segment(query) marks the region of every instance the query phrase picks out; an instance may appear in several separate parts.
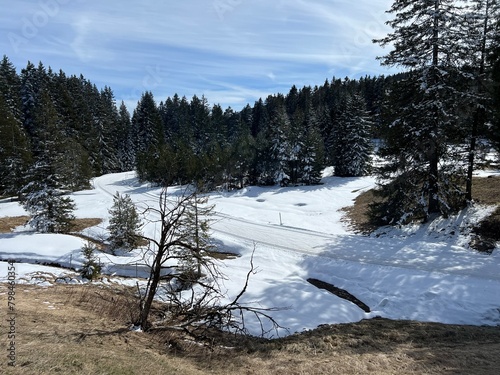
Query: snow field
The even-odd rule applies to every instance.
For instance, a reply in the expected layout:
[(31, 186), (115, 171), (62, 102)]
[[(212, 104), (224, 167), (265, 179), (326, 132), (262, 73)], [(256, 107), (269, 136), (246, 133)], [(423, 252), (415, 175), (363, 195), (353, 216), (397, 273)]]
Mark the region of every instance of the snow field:
[[(243, 302), (266, 308), (278, 307), (284, 309), (271, 313), (276, 320), (291, 333), (314, 328), (321, 324), (352, 322), (377, 316), (454, 324), (500, 325), (500, 257), (498, 248), (490, 255), (479, 254), (467, 247), (469, 235), (464, 227), (479, 220), (490, 212), (490, 207), (472, 207), (453, 218), (437, 220), (425, 226), (408, 226), (401, 228), (383, 228), (370, 237), (355, 234), (342, 222), (340, 209), (350, 205), (359, 193), (374, 186), (375, 181), (372, 177), (344, 179), (325, 176), (322, 185), (281, 188), (249, 187), (236, 192), (210, 194), (210, 200), (217, 213), (212, 227), (214, 240), (221, 250), (240, 254), (239, 258), (220, 261), (221, 269), (227, 278), (223, 284), (229, 299), (240, 291), (250, 266), (252, 251), (255, 270)], [(57, 263), (63, 266), (79, 268), (83, 259), (80, 250), (85, 241), (75, 236), (33, 233), (18, 227), (14, 233), (0, 235), (0, 258), (15, 259), (19, 282), (36, 282), (46, 285), (38, 276), (40, 272), (50, 273), (59, 277), (68, 276), (75, 282), (82, 282), (75, 273), (59, 268), (41, 266), (34, 263)], [(71, 196), (77, 206), (76, 217), (97, 217), (105, 219), (101, 225), (85, 230), (85, 235), (106, 237), (107, 217), (115, 193), (129, 194), (140, 211), (147, 206), (155, 207), (161, 189), (137, 182), (133, 172), (101, 176), (93, 181), (94, 189), (75, 193)], [(144, 248), (131, 253), (115, 256), (100, 253), (99, 258), (105, 266), (105, 272), (131, 278), (120, 282), (135, 283), (135, 276), (144, 276), (146, 270), (142, 265)], [(307, 278), (316, 278), (347, 290), (369, 306), (372, 312), (367, 314), (357, 306), (307, 282)], [(0, 205), (0, 217), (25, 215), (18, 203), (2, 201)], [(0, 281), (6, 281), (7, 262), (0, 262)], [(249, 320), (248, 327), (253, 334), (261, 332), (257, 322)], [(144, 228), (146, 235), (153, 235), (157, 229), (152, 223)], [(181, 193), (181, 188), (168, 188), (171, 194)]]

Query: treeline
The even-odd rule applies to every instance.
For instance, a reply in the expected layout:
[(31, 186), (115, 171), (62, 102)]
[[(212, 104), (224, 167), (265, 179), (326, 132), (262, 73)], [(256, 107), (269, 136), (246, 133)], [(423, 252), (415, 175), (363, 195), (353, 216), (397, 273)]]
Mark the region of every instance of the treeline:
[(166, 185), (192, 183), (211, 189), (223, 185), (228, 188), (252, 184), (275, 184), (283, 180), (295, 183), (314, 184), (320, 182), (323, 167), (333, 165), (338, 176), (359, 176), (370, 170), (371, 139), (380, 133), (382, 105), (388, 85), (397, 78), (367, 77), (359, 80), (333, 79), (318, 87), (291, 88), (290, 93), (273, 95), (245, 107), (239, 112), (216, 105), (210, 106), (206, 98), (194, 96), (191, 100), (177, 95), (158, 103), (150, 91), (143, 94), (131, 116), (123, 102), (118, 107), (111, 88), (100, 89), (82, 76), (67, 76), (62, 70), (56, 73), (41, 63), (36, 66), (30, 62), (19, 74), (5, 55), (0, 64), (0, 194), (16, 194), (34, 180), (53, 178), (54, 189), (75, 190), (87, 187), (90, 179), (98, 175), (135, 169), (140, 179)]
[(194, 97), (189, 101), (176, 95), (157, 105), (151, 92), (144, 93), (131, 119), (131, 126), (136, 170), (141, 179), (166, 184), (181, 184), (195, 182), (209, 189), (222, 185), (240, 187), (246, 184), (273, 185), (285, 179), (291, 183), (317, 184), (320, 180), (322, 170), (327, 166), (333, 165), (338, 176), (361, 176), (369, 170), (372, 147), (372, 138), (380, 132), (380, 114), (386, 86), (396, 78), (367, 77), (359, 80), (337, 79), (325, 82), (323, 86), (297, 88), (293, 86), (287, 95), (277, 94), (259, 100), (252, 106), (248, 105), (238, 112), (230, 108), (224, 109), (217, 105), (210, 107), (205, 97)]
[(83, 77), (68, 76), (62, 71), (56, 73), (40, 64), (36, 67), (30, 62), (19, 74), (5, 55), (0, 64), (0, 194), (18, 194), (21, 189), (35, 180), (52, 179), (56, 187), (63, 190), (75, 190), (88, 187), (90, 178), (101, 174), (121, 171), (133, 168), (133, 159), (129, 159), (130, 151), (129, 139), (130, 117), (124, 104), (117, 110), (112, 90), (107, 87), (101, 90)]

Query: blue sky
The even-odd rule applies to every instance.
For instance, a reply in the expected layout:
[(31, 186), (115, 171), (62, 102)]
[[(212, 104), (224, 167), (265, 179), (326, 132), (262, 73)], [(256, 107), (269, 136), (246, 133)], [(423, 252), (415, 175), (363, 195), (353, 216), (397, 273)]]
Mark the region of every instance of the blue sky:
[(83, 75), (100, 88), (108, 85), (113, 89), (117, 102), (124, 100), (129, 108), (134, 108), (142, 92), (151, 90), (158, 102), (176, 93), (189, 99), (194, 95), (205, 95), (210, 104), (218, 103), (224, 108), (230, 106), (236, 110), (270, 94), (287, 93), (291, 86), (320, 85), (327, 79), (393, 73), (381, 65), (375, 58), (388, 52), (370, 42), (372, 39), (386, 35), (389, 30), (385, 23), (390, 16), (384, 13), (391, 7), (392, 0), (181, 0), (174, 1), (102, 0), (3, 0), (0, 22), (0, 54), (8, 56), (19, 72), (30, 61), (36, 64), (40, 61), (56, 71), (62, 70), (67, 74)]

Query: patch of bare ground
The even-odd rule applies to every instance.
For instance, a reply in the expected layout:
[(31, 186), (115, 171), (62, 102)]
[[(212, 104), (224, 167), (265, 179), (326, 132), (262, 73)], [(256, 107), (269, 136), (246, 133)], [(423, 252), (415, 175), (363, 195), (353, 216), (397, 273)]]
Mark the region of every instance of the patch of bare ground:
[[(0, 217), (0, 233), (10, 233), (15, 228), (22, 225), (26, 224), (30, 218), (27, 216), (17, 216), (15, 217)], [(87, 228), (98, 225), (102, 223), (102, 219), (98, 218), (77, 218), (71, 222), (72, 227), (72, 231), (79, 232)]]
[[(148, 333), (131, 332), (128, 328), (134, 316), (135, 301), (131, 296), (131, 290), (118, 286), (113, 288), (94, 285), (79, 286), (61, 285), (45, 288), (28, 285), (16, 285), (16, 367), (8, 367), (6, 356), (0, 360), (0, 373), (5, 374), (186, 374), (255, 374), (264, 375), (287, 374), (469, 374), (497, 374), (500, 363), (500, 327), (449, 326), (438, 324), (376, 319), (350, 324), (322, 326), (315, 330), (271, 340), (220, 334), (213, 337), (210, 346), (188, 340), (178, 331), (155, 329)], [(6, 305), (6, 284), (0, 284), (0, 303)], [(0, 330), (6, 332), (6, 320), (2, 318)]]
[(367, 234), (373, 232), (377, 227), (370, 219), (368, 214), (370, 205), (380, 199), (379, 197), (375, 195), (373, 190), (369, 190), (362, 193), (355, 199), (354, 205), (343, 208), (342, 211), (345, 213), (344, 222), (348, 223), (356, 232)]
[(25, 224), (29, 220), (29, 216), (18, 216), (14, 217), (0, 217), (0, 233), (8, 233), (12, 232), (13, 229), (17, 227)]
[(480, 222), (473, 230), (476, 236), (472, 238), (470, 245), (472, 248), (485, 253), (491, 253), (500, 239), (500, 176), (491, 176), (486, 178), (475, 178), (473, 182), (473, 199), (479, 203), (490, 205), (498, 205), (497, 209), (491, 214)]
[(103, 220), (99, 218), (77, 218), (72, 221), (71, 226), (71, 230), (75, 232), (80, 232), (87, 228), (89, 228), (101, 224)]
[(500, 176), (492, 176), (488, 177), (484, 177), (478, 178), (477, 177), (473, 179), (473, 199), (478, 202), (484, 204), (491, 205), (495, 205), (500, 204)]

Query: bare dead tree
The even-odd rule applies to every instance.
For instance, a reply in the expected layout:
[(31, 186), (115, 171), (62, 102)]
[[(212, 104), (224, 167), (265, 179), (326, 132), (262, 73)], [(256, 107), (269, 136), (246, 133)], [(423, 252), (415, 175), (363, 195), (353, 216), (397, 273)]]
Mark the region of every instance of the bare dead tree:
[(137, 324), (145, 331), (151, 327), (149, 320), (154, 299), (161, 301), (163, 319), (158, 324), (172, 328), (180, 329), (197, 338), (204, 337), (207, 332), (215, 329), (247, 334), (246, 319), (251, 315), (259, 322), (262, 336), (275, 329), (277, 335), (282, 328), (270, 314), (283, 308), (262, 308), (241, 303), (242, 296), (246, 293), (251, 275), (255, 273), (253, 255), (243, 288), (234, 299), (229, 302), (221, 283), (226, 279), (216, 262), (209, 254), (213, 249), (208, 235), (210, 218), (213, 207), (208, 205), (206, 199), (197, 195), (196, 191), (190, 192), (187, 188), (182, 194), (168, 196), (166, 188), (160, 195), (158, 208), (148, 207), (145, 211), (151, 224), (155, 224), (158, 228), (155, 238), (143, 237), (150, 243), (145, 259), (150, 271), (145, 290), (140, 290), (140, 313)]

